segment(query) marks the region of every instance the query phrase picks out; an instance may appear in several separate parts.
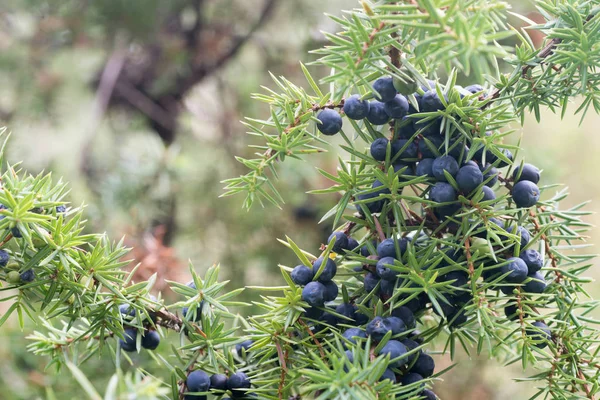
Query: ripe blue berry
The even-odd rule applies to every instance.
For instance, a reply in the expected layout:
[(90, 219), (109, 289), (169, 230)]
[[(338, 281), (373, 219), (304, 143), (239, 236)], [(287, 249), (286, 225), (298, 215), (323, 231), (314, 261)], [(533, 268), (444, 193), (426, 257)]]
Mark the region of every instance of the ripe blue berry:
[(215, 374), (210, 377), (210, 387), (211, 389), (220, 390), (224, 391), (227, 390), (227, 385), (228, 379), (226, 375), (222, 374)]
[(367, 293), (369, 293), (373, 291), (377, 285), (379, 283), (380, 279), (376, 274), (370, 272), (365, 275), (364, 280), (364, 288)]
[(433, 112), (445, 109), (445, 107), (438, 95), (436, 90), (430, 90), (423, 95), (421, 102), (421, 112)]
[(333, 240), (335, 239), (334, 245), (332, 250), (337, 253), (340, 253), (348, 248), (348, 237), (345, 233), (340, 231), (336, 231), (331, 234), (328, 238), (327, 243), (328, 244)]
[(390, 324), (392, 332), (393, 335), (397, 335), (406, 331), (406, 326), (403, 320), (399, 318), (394, 316), (391, 316), (386, 318), (387, 322)]
[(22, 234), (19, 229), (20, 228), (14, 227), (11, 230), (13, 237), (18, 238), (22, 238)]
[(141, 341), (141, 346), (146, 349), (151, 350), (155, 350), (158, 346), (160, 343), (160, 335), (154, 330), (150, 330), (152, 331), (146, 331), (143, 335)]
[(402, 94), (398, 94), (391, 100), (384, 103), (384, 109), (387, 114), (390, 118), (401, 119), (408, 114), (409, 105), (407, 100)]
[[(381, 212), (383, 208), (387, 201), (387, 199), (381, 199), (364, 203), (364, 206), (372, 213), (377, 213)], [(389, 189), (383, 188), (374, 192), (363, 194), (357, 196), (357, 200), (362, 201), (369, 200), (377, 198), (381, 195), (388, 194), (390, 193)], [(378, 188), (384, 185), (378, 180), (373, 183), (372, 188)], [(363, 214), (362, 206), (356, 205), (357, 210), (362, 214)]]
[(339, 290), (338, 286), (334, 281), (330, 280), (331, 281), (322, 282), (325, 287), (325, 290), (324, 299), (326, 302), (335, 300), (338, 296)]
[(420, 374), (412, 372), (410, 372), (402, 377), (400, 381), (402, 385), (406, 385), (405, 386), (413, 384), (419, 382), (423, 380), (423, 378)]
[(545, 290), (547, 285), (546, 284), (545, 279), (542, 273), (538, 271), (530, 275), (529, 276), (530, 280), (524, 284), (523, 288), (525, 292), (530, 293), (543, 293)]
[(338, 314), (342, 315), (348, 319), (342, 319), (340, 320), (344, 323), (350, 323), (355, 320), (357, 308), (353, 305), (348, 303), (341, 303), (335, 308), (335, 312)]
[(380, 243), (377, 247), (377, 253), (380, 258), (390, 257), (399, 259), (407, 250), (408, 244), (408, 239), (404, 238), (397, 240), (400, 253), (401, 254), (397, 254), (395, 242), (393, 238), (387, 238)]
[(60, 205), (58, 206), (57, 206), (55, 210), (56, 210), (56, 213), (62, 213), (66, 212), (66, 206), (64, 205)]
[(420, 374), (423, 378), (427, 378), (433, 375), (435, 368), (435, 363), (432, 357), (424, 353), (420, 353), (416, 361), (409, 370), (412, 372)]
[(531, 249), (521, 251), (519, 257), (524, 261), (528, 268), (528, 274), (532, 274), (538, 271), (542, 268), (543, 264), (543, 260), (541, 255), (538, 251)]
[(371, 144), (370, 149), (371, 156), (377, 161), (385, 161), (386, 157), (387, 147), (389, 140), (385, 138), (378, 138)]
[(304, 288), (302, 292), (302, 300), (303, 300), (313, 307), (322, 307), (325, 302), (325, 296), (326, 288), (322, 283), (318, 282), (309, 282)]
[(512, 321), (518, 320), (520, 317), (520, 311), (517, 305), (518, 304), (510, 304), (505, 306), (504, 311), (506, 318)]
[(371, 336), (374, 341), (378, 342), (384, 337), (386, 333), (392, 330), (391, 323), (382, 317), (377, 316), (368, 323), (366, 329), (367, 335)]
[(343, 110), (347, 117), (354, 120), (361, 120), (367, 117), (370, 107), (370, 103), (366, 100), (362, 100), (358, 94), (355, 94), (346, 99), (344, 103)]
[(396, 308), (392, 310), (391, 315), (395, 317), (400, 318), (404, 323), (406, 327), (410, 329), (414, 328), (416, 323), (415, 318), (413, 312), (409, 308), (405, 306), (401, 306)]
[(20, 280), (27, 283), (32, 282), (35, 278), (35, 271), (34, 273), (33, 269), (30, 269), (25, 271), (20, 274)]
[[(136, 313), (135, 308), (132, 307), (128, 304), (122, 304), (120, 305), (119, 306), (119, 311), (124, 317), (128, 316), (131, 317), (135, 317)], [(131, 318), (126, 318), (129, 319)]]
[(526, 334), (533, 340), (535, 345), (539, 348), (543, 348), (547, 346), (547, 342), (551, 340), (551, 331), (549, 327), (544, 323), (540, 321), (535, 321), (537, 322), (532, 323), (532, 328), (526, 329)]
[(237, 354), (241, 356), (245, 353), (248, 353), (254, 342), (250, 339), (249, 339), (239, 343), (237, 343), (235, 347), (236, 351)]
[(438, 136), (427, 137), (427, 138), (424, 137), (419, 141), (418, 148), (424, 160), (426, 158), (430, 158), (434, 159), (440, 155), (439, 151), (443, 144), (443, 139)]
[(395, 359), (400, 358), (397, 360), (390, 364), (395, 367), (400, 367), (408, 362), (408, 357), (404, 355), (408, 352), (406, 347), (400, 341), (394, 340), (389, 340), (380, 351), (380, 355), (385, 355), (389, 353), (390, 359)]
[(483, 86), (482, 86), (478, 84), (474, 84), (466, 87), (464, 88), (468, 91), (473, 94), (480, 92), (484, 90)]
[(449, 183), (441, 182), (437, 182), (431, 189), (429, 195), (430, 199), (435, 202), (440, 203), (444, 203), (451, 202), (457, 200), (457, 193), (453, 187)]
[(540, 177), (540, 172), (538, 168), (531, 164), (525, 163), (522, 167), (518, 166), (513, 173), (513, 178), (516, 182), (526, 180), (524, 181), (529, 181), (535, 184), (539, 183)]
[(124, 330), (124, 339), (119, 339), (119, 343), (122, 350), (129, 352), (134, 352), (136, 349), (136, 343), (137, 331), (132, 328), (128, 328)]
[(421, 395), (423, 398), (423, 400), (438, 400), (438, 398), (436, 394), (432, 391), (429, 389), (424, 389)]
[(357, 250), (359, 246), (359, 244), (357, 240), (351, 237), (348, 237), (348, 244), (346, 250), (351, 251)]
[(207, 392), (210, 388), (210, 379), (208, 375), (203, 371), (199, 370), (196, 370), (189, 373), (186, 380), (186, 387), (189, 392)]
[(500, 274), (503, 275), (509, 273), (504, 279), (509, 283), (520, 283), (524, 281), (527, 277), (528, 270), (527, 266), (523, 260), (517, 257), (510, 257), (507, 261), (500, 269)]
[(395, 385), (396, 381), (396, 376), (394, 372), (391, 369), (387, 368), (386, 368), (379, 380), (380, 381), (382, 381), (388, 379), (394, 383)]
[(356, 344), (356, 338), (365, 339), (367, 338), (367, 335), (365, 331), (361, 329), (357, 328), (350, 328), (343, 332), (342, 336), (353, 344)]
[(373, 84), (373, 88), (376, 92), (375, 95), (377, 99), (384, 103), (393, 100), (397, 93), (397, 91), (394, 86), (392, 77), (383, 77), (376, 80)]
[(387, 123), (391, 119), (385, 111), (385, 107), (384, 103), (377, 101), (370, 101), (370, 108), (367, 116), (367, 120), (374, 125), (382, 125)]
[(482, 184), (484, 177), (478, 166), (469, 164), (464, 166), (459, 169), (456, 175), (456, 182), (459, 188), (462, 192), (467, 194), (470, 193)]
[(439, 181), (446, 182), (447, 180), (444, 171), (448, 172), (452, 177), (456, 176), (459, 170), (458, 162), (452, 156), (446, 155), (448, 156), (442, 156), (435, 159), (432, 165), (432, 171), (435, 178)]
[(318, 130), (322, 133), (329, 136), (339, 133), (342, 127), (342, 118), (338, 112), (332, 109), (326, 108), (319, 113), (317, 117), (318, 121), (317, 126)]
[(387, 298), (391, 297), (393, 294), (398, 280), (397, 279), (393, 279), (389, 280), (381, 279), (380, 282), (380, 290), (379, 292), (380, 296)]
[[(327, 258), (325, 266), (321, 274), (319, 275), (318, 280), (322, 282), (330, 281), (336, 274), (337, 270), (337, 266), (335, 262), (329, 258)], [(319, 257), (313, 264), (313, 273), (315, 277), (321, 266), (323, 262), (323, 257)]]
[(241, 372), (236, 372), (229, 377), (228, 382), (228, 388), (232, 393), (233, 398), (237, 398), (246, 396), (246, 391), (241, 389), (249, 389), (251, 386), (251, 381), (245, 373)]
[[(409, 352), (419, 347), (419, 342), (418, 344), (415, 340), (409, 339), (404, 339), (401, 341), (403, 345), (404, 344), (407, 349), (408, 353)], [(413, 353), (408, 356), (408, 363), (412, 365), (418, 358), (422, 351), (420, 350)]]
[(419, 176), (423, 176), (434, 177), (433, 172), (433, 168), (432, 170), (434, 159), (432, 158), (425, 158), (421, 160), (420, 160), (416, 168), (416, 175)]
[(297, 285), (304, 286), (313, 280), (314, 275), (312, 269), (311, 269), (304, 265), (298, 265), (292, 270), (291, 274), (291, 278), (293, 282)]
[(497, 168), (490, 165), (491, 164), (486, 164), (485, 166), (481, 165), (480, 164), (480, 169), (483, 174), (484, 178), (484, 184), (489, 187), (491, 188), (492, 187), (497, 183), (498, 179), (498, 170)]
[(389, 281), (393, 281), (397, 278), (398, 272), (390, 268), (390, 266), (393, 266), (395, 259), (391, 257), (385, 257), (380, 259), (377, 263), (376, 268), (377, 274), (381, 279)]
[(482, 190), (483, 194), (483, 197), (481, 201), (488, 201), (495, 200), (496, 198), (495, 192), (491, 188), (487, 186), (483, 186), (481, 190)]
[(5, 267), (7, 264), (10, 258), (8, 252), (7, 252), (4, 250), (0, 250), (0, 268)]
[(528, 181), (520, 181), (515, 184), (512, 190), (512, 196), (515, 203), (519, 208), (528, 208), (534, 206), (538, 201), (540, 196), (540, 192), (538, 188), (535, 183)]
[(405, 139), (400, 139), (392, 142), (392, 154), (395, 160), (414, 159), (418, 158), (418, 146), (412, 141)]

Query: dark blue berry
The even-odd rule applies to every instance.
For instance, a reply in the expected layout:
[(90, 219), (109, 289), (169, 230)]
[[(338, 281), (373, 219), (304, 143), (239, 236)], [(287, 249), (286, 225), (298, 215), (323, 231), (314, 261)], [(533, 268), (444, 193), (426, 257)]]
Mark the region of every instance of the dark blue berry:
[(304, 286), (313, 280), (314, 275), (312, 269), (311, 269), (304, 265), (298, 265), (292, 270), (291, 274), (291, 278), (293, 282), (297, 285)]
[(509, 304), (505, 306), (504, 311), (506, 318), (512, 321), (518, 320), (520, 317), (520, 312), (518, 307), (517, 304)]
[(378, 138), (371, 144), (370, 149), (371, 156), (377, 161), (385, 161), (386, 157), (387, 147), (389, 140), (385, 138)]
[(484, 184), (489, 187), (492, 187), (497, 183), (498, 179), (498, 170), (497, 168), (490, 165), (491, 164), (487, 164), (484, 166), (480, 165), (480, 169), (483, 174), (484, 178)]
[(329, 136), (339, 133), (342, 127), (342, 118), (338, 112), (332, 109), (326, 109), (322, 110), (317, 117), (318, 121), (317, 126), (318, 130), (322, 133)]
[(394, 383), (395, 385), (396, 381), (396, 376), (394, 372), (391, 369), (387, 368), (386, 368), (379, 380), (380, 381), (382, 381), (388, 379)]
[(237, 354), (241, 356), (242, 355), (249, 352), (254, 342), (250, 339), (249, 339), (239, 343), (237, 343), (235, 347), (236, 351)]
[(367, 335), (365, 331), (361, 329), (357, 328), (349, 328), (343, 332), (342, 336), (353, 344), (356, 344), (356, 338), (366, 339)]
[(136, 313), (135, 308), (132, 307), (128, 304), (123, 304), (119, 305), (119, 311), (122, 315), (131, 317), (135, 317)]
[(35, 278), (35, 271), (34, 273), (33, 269), (30, 269), (25, 271), (20, 274), (20, 280), (23, 282), (32, 282)]
[(60, 206), (57, 206), (55, 210), (56, 210), (56, 213), (62, 213), (66, 212), (66, 206), (62, 205), (58, 205)]
[(430, 158), (425, 158), (421, 160), (420, 160), (416, 168), (416, 175), (419, 176), (423, 176), (434, 177), (432, 168), (433, 166), (434, 159)]
[(334, 238), (335, 240), (332, 250), (337, 253), (341, 253), (344, 250), (348, 249), (348, 237), (345, 233), (340, 231), (337, 231), (332, 233), (329, 237), (327, 241), (328, 245)]
[(419, 142), (418, 147), (422, 157), (424, 158), (430, 158), (434, 159), (439, 156), (439, 150), (443, 143), (443, 138), (436, 136), (432, 136), (434, 137), (422, 138)]
[(152, 331), (146, 331), (143, 335), (141, 339), (141, 346), (146, 349), (151, 350), (155, 350), (158, 346), (160, 343), (160, 335), (154, 330), (150, 330)]
[(390, 118), (398, 119), (402, 119), (403, 117), (407, 115), (409, 107), (407, 99), (402, 95), (398, 94), (391, 100), (384, 103), (384, 109), (387, 114)]
[(519, 257), (524, 261), (528, 268), (528, 274), (532, 274), (538, 271), (542, 268), (543, 264), (543, 260), (541, 255), (538, 251), (531, 249), (521, 251)]
[(440, 203), (444, 203), (451, 202), (457, 200), (457, 193), (455, 189), (449, 183), (441, 182), (437, 182), (431, 189), (429, 195), (430, 199), (435, 202)]
[(215, 374), (210, 377), (210, 387), (211, 389), (220, 390), (224, 391), (227, 390), (227, 385), (228, 379), (226, 375), (222, 374)]
[(377, 274), (381, 279), (389, 281), (393, 281), (397, 278), (398, 272), (390, 268), (390, 266), (393, 266), (395, 259), (391, 257), (385, 257), (380, 259), (377, 263), (376, 268)]
[(241, 372), (236, 372), (229, 377), (228, 382), (228, 388), (232, 393), (233, 398), (237, 398), (246, 396), (246, 391), (241, 389), (249, 389), (251, 386), (251, 381), (245, 373)]
[(343, 110), (347, 117), (354, 120), (361, 120), (367, 117), (370, 107), (370, 103), (366, 100), (361, 100), (359, 95), (355, 94), (346, 99), (344, 103)]
[(522, 167), (518, 166), (513, 173), (513, 178), (516, 182), (526, 180), (524, 181), (529, 181), (535, 184), (539, 183), (540, 177), (540, 172), (538, 168), (531, 164), (525, 163)]
[(7, 264), (10, 258), (8, 252), (7, 252), (4, 250), (0, 250), (0, 267), (5, 267)]
[(359, 248), (359, 244), (357, 240), (351, 237), (348, 237), (348, 244), (346, 250), (350, 251), (354, 251)]
[(403, 321), (406, 327), (410, 329), (414, 328), (416, 323), (415, 318), (413, 312), (409, 308), (405, 306), (401, 306), (396, 308), (392, 310), (391, 315), (399, 318)]
[(540, 192), (538, 187), (533, 182), (527, 181), (520, 181), (513, 186), (512, 192), (512, 196), (515, 203), (519, 208), (528, 208), (534, 206), (538, 201), (540, 197)]
[(466, 194), (470, 193), (482, 184), (484, 177), (478, 166), (469, 164), (464, 166), (459, 169), (455, 179), (458, 186), (461, 191)]
[(338, 305), (335, 309), (336, 313), (342, 315), (348, 319), (342, 319), (340, 320), (344, 323), (350, 323), (350, 322), (355, 320), (357, 308), (353, 305), (348, 303), (343, 303)]
[(488, 201), (495, 200), (496, 198), (495, 191), (494, 193), (493, 189), (487, 186), (483, 186), (481, 190), (482, 190), (483, 194), (483, 197), (481, 201)]
[(416, 361), (410, 369), (410, 372), (416, 373), (420, 374), (423, 378), (427, 378), (433, 375), (435, 368), (435, 363), (432, 357), (424, 353), (420, 353)]
[(543, 293), (545, 290), (547, 285), (546, 284), (545, 279), (542, 273), (538, 271), (530, 275), (529, 276), (530, 280), (523, 285), (523, 290), (528, 293), (538, 293), (536, 294)]
[(423, 95), (421, 102), (421, 112), (433, 112), (445, 109), (444, 105), (438, 95), (436, 90), (430, 90)]
[(386, 318), (387, 322), (390, 324), (392, 332), (393, 335), (397, 335), (402, 333), (406, 331), (407, 328), (403, 320), (399, 318), (394, 316), (391, 316)]
[(128, 328), (124, 330), (124, 339), (119, 339), (119, 343), (122, 350), (129, 352), (133, 352), (136, 351), (136, 343), (137, 331), (132, 328)]
[(374, 341), (378, 342), (384, 337), (386, 333), (392, 330), (391, 323), (382, 317), (376, 316), (367, 325), (366, 329), (367, 335), (371, 336)]
[(402, 385), (408, 386), (409, 385), (419, 382), (423, 380), (423, 378), (420, 374), (412, 372), (410, 372), (402, 377), (400, 381)]
[(18, 238), (22, 238), (22, 234), (18, 228), (17, 227), (13, 227), (12, 229), (11, 227), (11, 232), (13, 237)]
[(534, 345), (539, 348), (543, 348), (547, 346), (547, 342), (551, 340), (551, 331), (549, 327), (544, 323), (540, 321), (535, 321), (537, 322), (532, 323), (532, 328), (526, 329), (526, 334), (534, 341)]
[[(325, 266), (322, 272), (318, 278), (319, 281), (322, 282), (330, 281), (336, 275), (337, 271), (337, 266), (335, 262), (329, 258), (327, 258)], [(315, 276), (321, 267), (323, 261), (323, 257), (319, 257), (313, 264), (313, 272)]]
[(391, 297), (393, 294), (397, 283), (397, 279), (389, 280), (381, 279), (380, 282), (380, 296), (387, 298)]
[(393, 100), (397, 93), (397, 91), (394, 86), (392, 77), (383, 77), (376, 80), (373, 84), (373, 89), (376, 91), (375, 95), (377, 99), (384, 103)]
[(401, 159), (416, 159), (418, 156), (418, 146), (412, 141), (404, 139), (400, 139), (392, 142), (392, 153), (396, 160)]
[(509, 283), (521, 283), (527, 278), (528, 270), (527, 266), (523, 260), (517, 257), (510, 257), (507, 261), (500, 269), (500, 274), (503, 275), (509, 273), (504, 280)]
[(385, 107), (384, 103), (377, 101), (370, 101), (370, 108), (367, 116), (367, 120), (374, 125), (382, 125), (387, 123), (391, 119), (385, 111)]
[(377, 253), (380, 258), (391, 257), (399, 259), (407, 250), (408, 246), (408, 239), (404, 238), (397, 240), (400, 253), (401, 254), (397, 254), (395, 245), (396, 246), (395, 242), (393, 238), (387, 238), (380, 243), (377, 247)]
[(199, 370), (196, 370), (189, 373), (186, 380), (186, 387), (189, 392), (207, 392), (210, 388), (210, 379), (208, 375), (203, 371)]
[(433, 176), (439, 181), (446, 182), (447, 180), (444, 171), (448, 172), (452, 177), (455, 177), (459, 170), (459, 165), (455, 158), (451, 156), (447, 155), (448, 156), (442, 156), (435, 159), (432, 166)]
[(302, 300), (303, 300), (313, 307), (322, 307), (325, 302), (325, 296), (326, 288), (322, 283), (318, 282), (310, 282), (303, 288), (302, 295)]
[(364, 287), (366, 292), (369, 293), (376, 287), (380, 280), (380, 278), (375, 274), (370, 272), (365, 275), (364, 280)]
[(436, 394), (432, 391), (429, 389), (424, 389), (422, 393), (421, 392), (421, 397), (423, 397), (423, 400), (437, 400), (438, 398)]
[(326, 302), (335, 300), (337, 298), (339, 291), (338, 285), (335, 282), (330, 280), (330, 281), (323, 282), (324, 287), (325, 285), (325, 290), (324, 299)]
[(405, 355), (408, 351), (406, 347), (400, 341), (394, 340), (389, 340), (380, 351), (379, 355), (389, 355), (391, 360), (394, 359), (399, 359), (390, 364), (390, 365), (394, 367), (399, 367), (406, 364), (408, 361), (408, 357)]
[(473, 94), (480, 92), (484, 90), (483, 86), (482, 86), (478, 84), (474, 84), (466, 87), (464, 88), (468, 91)]

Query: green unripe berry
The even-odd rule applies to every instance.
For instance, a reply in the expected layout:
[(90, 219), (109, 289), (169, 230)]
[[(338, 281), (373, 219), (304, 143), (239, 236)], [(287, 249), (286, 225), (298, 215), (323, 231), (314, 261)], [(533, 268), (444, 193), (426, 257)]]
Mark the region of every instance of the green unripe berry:
[(405, 67), (400, 70), (408, 76), (402, 80), (396, 77), (393, 78), (393, 86), (400, 94), (407, 95), (411, 94), (416, 92), (418, 88), (418, 84), (416, 80), (412, 76), (412, 75)]
[(8, 273), (6, 277), (6, 281), (12, 284), (17, 284), (21, 282), (20, 275), (20, 274), (18, 271), (14, 270)]
[(12, 260), (7, 264), (6, 268), (10, 270), (19, 270), (19, 265), (17, 261)]
[(489, 241), (485, 239), (481, 238), (471, 238), (471, 252), (473, 253), (478, 252), (482, 255), (491, 255), (491, 247)]

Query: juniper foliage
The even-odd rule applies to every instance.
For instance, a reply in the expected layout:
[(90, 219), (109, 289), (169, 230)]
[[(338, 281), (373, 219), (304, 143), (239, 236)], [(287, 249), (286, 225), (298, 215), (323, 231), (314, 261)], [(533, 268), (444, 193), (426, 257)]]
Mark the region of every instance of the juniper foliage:
[[(253, 96), (271, 107), (268, 118), (246, 118), (249, 133), (261, 139), (255, 159), (238, 158), (250, 171), (244, 176), (227, 180), (225, 195), (244, 194), (247, 209), (256, 202), (281, 205), (285, 198), (276, 190), (277, 163), (325, 151), (330, 141), (318, 132), (329, 122), (328, 135), (339, 130), (344, 155), (336, 175), (319, 170), (332, 186), (312, 193), (339, 193), (339, 203), (322, 217), (337, 233), (320, 249), (302, 250), (289, 237), (279, 241), (298, 256), (302, 278), (289, 266), (281, 266), (286, 285), (262, 289), (261, 313), (244, 318), (230, 311), (245, 305), (234, 300), (239, 291), (218, 280), (219, 266), (212, 266), (203, 278), (192, 272), (193, 283), (169, 283), (182, 300), (171, 305), (149, 294), (155, 281), (135, 282), (122, 270), (127, 249), (103, 235), (84, 234), (83, 208), (66, 203), (67, 186), (48, 175), (31, 176), (5, 161), (2, 152), (0, 246), (8, 259), (0, 271), (6, 301), (12, 303), (0, 324), (16, 313), (22, 325), (30, 317), (39, 327), (30, 336), (30, 351), (48, 358), (51, 366), (68, 368), (91, 399), (102, 397), (76, 366), (102, 351), (114, 352), (117, 370), (104, 398), (219, 398), (229, 395), (235, 398), (296, 399), (434, 398), (428, 387), (446, 371), (432, 371), (428, 354), (486, 353), (504, 364), (520, 363), (537, 371), (523, 380), (537, 384), (536, 398), (595, 398), (598, 392), (598, 332), (593, 315), (598, 304), (585, 291), (593, 256), (573, 251), (585, 246), (584, 203), (567, 209), (560, 205), (567, 195), (517, 159), (519, 147), (502, 143), (529, 111), (539, 117), (542, 106), (564, 114), (573, 97), (583, 97), (582, 105), (574, 111), (583, 117), (592, 108), (598, 113), (599, 5), (594, 1), (539, 0), (535, 3), (547, 22), (527, 27), (548, 34), (544, 48), (536, 49), (526, 33), (508, 25), (509, 6), (501, 1), (469, 0), (361, 1), (361, 7), (334, 18), (341, 32), (327, 36), (331, 44), (315, 52), (320, 58), (314, 63), (331, 69), (331, 73), (318, 83), (303, 64), (308, 90), (280, 77), (272, 77), (277, 89)], [(142, 367), (123, 375), (120, 364), (133, 362), (123, 350), (141, 350), (148, 335), (156, 330), (162, 336), (181, 335), (169, 358), (155, 357), (168, 373), (153, 378)], [(344, 101), (356, 93), (376, 111), (385, 88), (402, 92), (397, 104), (385, 104), (384, 124), (374, 124), (375, 117), (350, 119)], [(374, 159), (369, 146), (383, 138), (385, 152)], [(463, 88), (455, 84), (459, 78), (484, 85)], [(322, 110), (336, 110), (323, 116), (336, 121), (319, 121)], [(505, 41), (511, 37), (520, 43), (513, 49)], [(501, 72), (501, 62), (512, 70)], [(447, 161), (455, 160), (457, 172)]]

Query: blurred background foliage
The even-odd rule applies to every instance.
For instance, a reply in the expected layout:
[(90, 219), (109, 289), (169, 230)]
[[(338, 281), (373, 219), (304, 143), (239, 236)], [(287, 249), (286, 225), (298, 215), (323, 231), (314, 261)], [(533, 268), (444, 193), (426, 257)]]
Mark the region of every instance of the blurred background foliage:
[[(308, 62), (315, 58), (306, 52), (324, 45), (323, 31), (334, 31), (337, 27), (323, 13), (341, 14), (341, 10), (356, 7), (356, 0), (169, 0), (99, 0), (2, 0), (0, 7), (0, 126), (7, 125), (13, 133), (8, 149), (11, 162), (23, 161), (22, 167), (33, 173), (46, 170), (72, 183), (71, 201), (76, 204), (86, 203), (90, 231), (106, 231), (114, 239), (125, 235), (133, 260), (142, 264), (135, 279), (142, 280), (158, 272), (157, 288), (168, 301), (174, 299), (163, 280), (188, 280), (188, 258), (201, 272), (217, 261), (232, 287), (277, 284), (281, 280), (277, 264), (296, 265), (294, 255), (275, 240), (289, 234), (304, 249), (315, 252), (332, 228), (328, 223), (318, 224), (321, 215), (335, 203), (336, 197), (307, 195), (307, 190), (328, 185), (313, 167), (335, 170), (337, 162), (334, 152), (310, 157), (307, 162), (290, 161), (281, 166), (279, 186), (287, 201), (282, 210), (271, 207), (242, 211), (242, 197), (219, 198), (223, 179), (245, 173), (244, 167), (235, 161), (234, 155), (249, 156), (251, 140), (240, 121), (245, 116), (265, 116), (266, 108), (249, 97), (263, 85), (272, 86), (269, 74), (284, 75), (294, 83), (305, 84), (298, 61)], [(539, 125), (530, 117), (522, 130), (520, 155), (544, 169), (544, 182), (567, 182), (572, 194), (566, 205), (600, 197), (600, 180), (596, 179), (599, 117), (591, 114), (581, 126), (576, 117), (560, 118), (547, 112)], [(79, 390), (66, 371), (43, 370), (47, 361), (28, 353), (23, 333), (15, 325), (5, 325), (0, 333), (0, 399), (72, 398)], [(512, 377), (525, 376), (518, 366), (508, 369), (482, 358), (470, 361), (465, 355), (459, 365), (436, 390), (447, 400), (526, 398), (527, 386), (514, 383)], [(83, 369), (101, 389), (114, 370), (110, 354), (90, 361)], [(513, 0), (513, 10), (539, 20), (531, 3)], [(152, 370), (157, 367), (147, 352), (131, 360)], [(248, 289), (242, 297), (250, 301), (257, 295)], [(532, 34), (533, 40), (539, 45), (544, 38)], [(312, 68), (317, 77), (329, 72)], [(600, 241), (597, 229), (590, 241)]]

